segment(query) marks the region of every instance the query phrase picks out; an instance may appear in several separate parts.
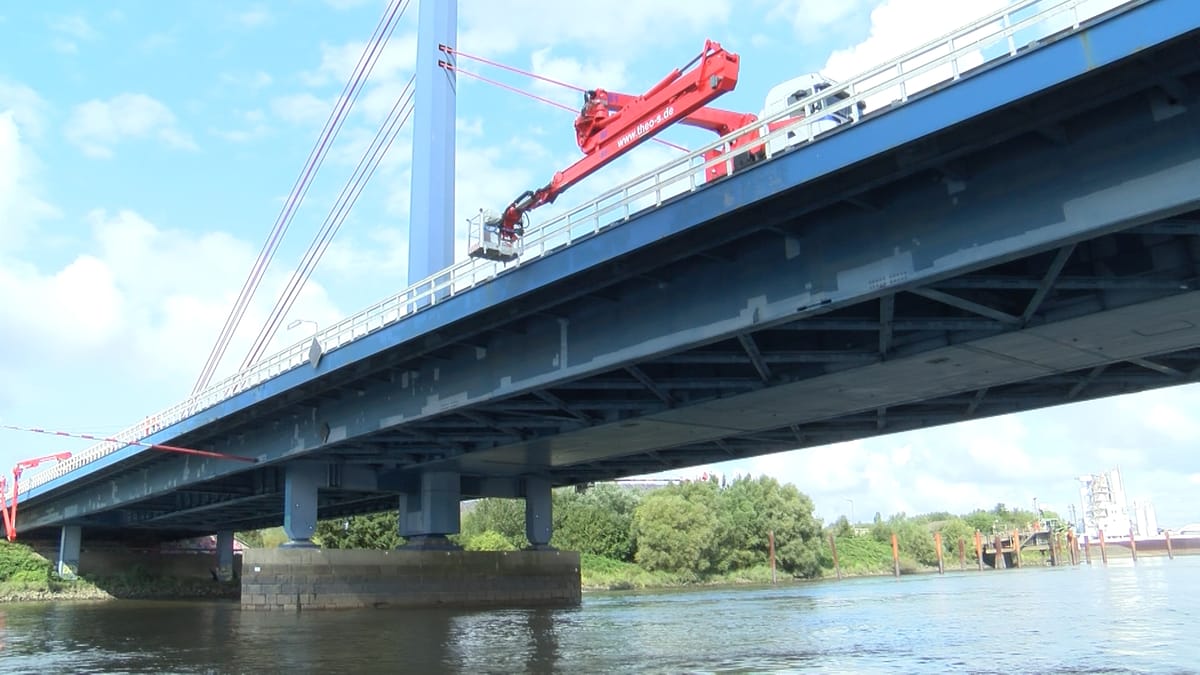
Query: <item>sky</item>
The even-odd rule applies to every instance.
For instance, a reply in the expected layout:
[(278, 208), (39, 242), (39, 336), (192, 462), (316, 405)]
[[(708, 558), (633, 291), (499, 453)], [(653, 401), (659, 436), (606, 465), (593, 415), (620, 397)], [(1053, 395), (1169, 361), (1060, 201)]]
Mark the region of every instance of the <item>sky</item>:
[[(261, 247), (386, 5), (382, 0), (297, 0), (293, 2), (62, 2), (0, 5), (0, 295), (0, 423), (106, 435), (187, 397)], [(1077, 499), (1076, 476), (1121, 467), (1131, 497), (1152, 499), (1164, 526), (1200, 521), (1200, 463), (1193, 458), (1200, 436), (1200, 389), (1189, 386), (683, 471), (773, 475), (812, 496), (820, 517), (920, 512), (1041, 504), (1065, 513)], [(460, 0), (458, 46), (462, 50), (580, 86), (639, 93), (697, 54), (708, 37), (742, 56), (739, 86), (713, 105), (758, 113), (772, 84), (812, 71), (842, 80), (1003, 5), (1006, 0), (640, 0), (636, 12), (554, 0)], [(466, 217), (481, 208), (499, 209), (578, 159), (570, 113), (463, 76), (457, 98), (456, 260), (466, 255)], [(288, 316), (325, 326), (405, 287), (411, 138), (406, 127), (389, 151)], [(415, 68), (418, 5), (413, 0), (298, 211), (217, 375), (233, 373), (362, 154)], [(536, 217), (546, 218), (678, 155), (679, 150), (647, 143), (579, 185)], [(87, 443), (0, 430), (0, 467), (30, 456), (85, 448)], [(576, 108), (579, 94), (473, 63), (470, 69)], [(710, 139), (702, 130), (671, 128), (661, 137), (693, 149)], [(312, 323), (278, 333), (269, 352), (308, 338)]]

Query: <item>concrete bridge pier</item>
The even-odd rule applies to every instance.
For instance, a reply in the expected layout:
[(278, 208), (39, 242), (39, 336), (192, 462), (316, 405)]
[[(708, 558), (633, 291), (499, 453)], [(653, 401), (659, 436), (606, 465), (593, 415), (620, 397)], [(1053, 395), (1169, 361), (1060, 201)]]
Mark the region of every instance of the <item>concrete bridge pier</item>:
[(229, 581), (233, 579), (234, 575), (234, 532), (231, 530), (221, 530), (217, 532), (216, 539), (217, 573), (219, 581)]
[[(470, 493), (526, 500), (526, 533), (531, 545), (530, 550), (502, 552), (461, 551), (445, 537), (458, 531), (462, 478), (456, 471), (433, 470), (422, 473), (399, 497), (399, 531), (409, 542), (398, 550), (326, 550), (310, 547), (247, 550), (244, 554), (241, 599), (242, 609), (285, 611), (320, 609), (382, 607), (484, 607), (577, 606), (581, 600), (579, 553), (552, 550), (549, 545), (552, 532), (552, 483), (543, 476), (498, 479), (483, 486), (470, 485)], [(288, 529), (289, 537), (310, 536), (312, 531), (294, 527), (307, 515), (295, 506), (305, 501), (295, 497), (315, 493), (315, 488), (308, 491), (308, 473), (289, 470), (287, 507), (294, 523)]]
[(525, 502), (526, 536), (533, 550), (549, 550), (552, 533), (552, 507), (551, 484), (548, 479), (541, 477), (527, 477), (524, 481)]
[(318, 489), (323, 477), (323, 466), (318, 464), (298, 462), (287, 465), (285, 469), (284, 502), (284, 529), (290, 540), (281, 546), (292, 548), (312, 548), (316, 545), (311, 540), (316, 528), (318, 511)]
[(457, 471), (426, 471), (421, 474), (419, 491), (404, 493), (400, 496), (399, 511), (399, 534), (408, 541), (403, 548), (410, 550), (455, 550), (460, 548), (447, 539), (447, 535), (456, 534), (460, 531), (461, 476)]
[(56, 566), (56, 570), (59, 576), (64, 579), (77, 579), (81, 554), (82, 528), (77, 525), (64, 525), (61, 529), (59, 552)]

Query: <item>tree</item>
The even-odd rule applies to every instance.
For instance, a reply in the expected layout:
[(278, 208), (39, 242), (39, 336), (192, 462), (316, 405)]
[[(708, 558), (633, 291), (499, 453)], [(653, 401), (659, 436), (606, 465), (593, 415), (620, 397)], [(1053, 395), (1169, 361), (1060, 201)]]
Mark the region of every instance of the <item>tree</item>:
[(403, 544), (404, 540), (399, 536), (397, 514), (394, 510), (379, 513), (337, 518), (319, 521), (313, 539), (324, 548), (337, 549), (360, 549), (391, 550)]
[(964, 542), (964, 550), (973, 550), (975, 529), (962, 518), (954, 517), (941, 523), (939, 530), (942, 534), (944, 551), (952, 557), (957, 556), (960, 539)]
[(634, 532), (638, 543), (636, 561), (650, 571), (659, 570), (689, 575), (697, 579), (713, 570), (717, 540), (716, 515), (710, 505), (701, 499), (687, 499), (687, 491), (665, 488), (648, 494), (636, 509), (634, 517)]
[(552, 543), (556, 548), (594, 554), (621, 561), (633, 561), (635, 549), (633, 530), (634, 513), (640, 501), (640, 493), (612, 484), (600, 484), (582, 493), (571, 489), (554, 491), (554, 528)]
[(513, 551), (517, 549), (508, 538), (497, 532), (489, 530), (481, 533), (471, 538), (464, 543), (464, 549), (468, 551)]
[(924, 565), (935, 565), (937, 560), (935, 547), (931, 532), (926, 524), (916, 519), (908, 518), (904, 512), (892, 515), (886, 522), (878, 522), (872, 528), (872, 535), (877, 541), (890, 545), (892, 533), (896, 535), (899, 552), (904, 556)]
[(264, 539), (262, 530), (251, 530), (236, 533), (235, 538), (243, 543), (247, 548), (264, 548)]
[(856, 536), (854, 528), (845, 515), (841, 515), (828, 529), (828, 532), (839, 539), (847, 539)]
[(516, 550), (528, 547), (529, 543), (525, 535), (525, 505), (522, 499), (485, 498), (475, 501), (463, 515), (461, 521), (459, 541), (465, 545), (471, 539), (488, 531), (498, 533), (507, 539)]
[(820, 573), (821, 525), (812, 515), (813, 507), (811, 500), (790, 484), (782, 485), (774, 478), (763, 476), (756, 479), (738, 478), (719, 494), (717, 511), (720, 521), (720, 556), (717, 566), (720, 571), (728, 571), (766, 564), (768, 553), (768, 533), (774, 532), (777, 562), (785, 572), (802, 576), (816, 576)]

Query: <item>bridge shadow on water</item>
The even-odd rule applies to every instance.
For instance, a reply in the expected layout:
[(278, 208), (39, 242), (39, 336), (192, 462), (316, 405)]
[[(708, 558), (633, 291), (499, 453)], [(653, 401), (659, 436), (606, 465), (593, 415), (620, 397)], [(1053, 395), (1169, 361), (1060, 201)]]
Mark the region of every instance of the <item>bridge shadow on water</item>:
[(413, 610), (358, 610), (310, 612), (248, 612), (227, 601), (128, 601), (12, 605), (0, 610), (0, 672), (557, 672), (566, 668), (559, 653), (559, 632), (564, 621), (569, 623), (571, 611), (540, 609), (485, 611)]

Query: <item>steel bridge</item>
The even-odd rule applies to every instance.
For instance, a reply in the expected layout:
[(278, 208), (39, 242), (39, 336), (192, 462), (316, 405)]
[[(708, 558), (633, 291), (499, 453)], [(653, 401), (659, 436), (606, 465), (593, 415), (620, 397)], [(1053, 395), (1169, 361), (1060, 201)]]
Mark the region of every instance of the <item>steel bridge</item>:
[[(401, 530), (415, 536), (456, 531), (458, 500), (474, 496), (527, 497), (532, 518), (544, 516), (550, 488), (758, 455), (1196, 381), (1200, 371), (1200, 4), (1190, 0), (1135, 1), (1081, 22), (1075, 1), (1024, 1), (848, 82), (846, 107), (868, 101), (868, 112), (718, 182), (705, 185), (703, 149), (547, 223), (529, 236), (522, 261), (507, 266), (472, 260), (455, 265), (222, 383), (23, 483), (20, 527), (33, 535), (59, 526), (147, 540), (284, 524), (300, 540), (317, 519), (400, 507)], [(135, 440), (253, 457), (255, 463), (148, 451)]]

